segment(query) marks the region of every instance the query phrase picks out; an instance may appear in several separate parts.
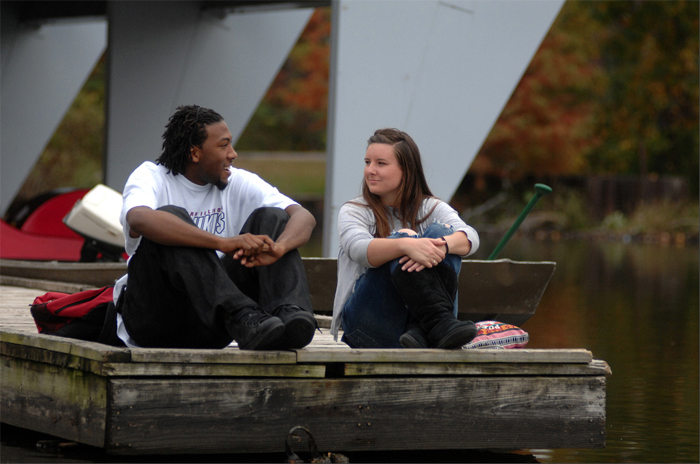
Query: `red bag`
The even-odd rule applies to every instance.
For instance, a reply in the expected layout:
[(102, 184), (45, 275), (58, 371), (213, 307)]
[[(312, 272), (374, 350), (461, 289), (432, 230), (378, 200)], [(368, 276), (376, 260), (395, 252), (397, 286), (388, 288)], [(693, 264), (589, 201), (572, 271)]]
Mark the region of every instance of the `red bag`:
[(70, 294), (55, 292), (49, 292), (36, 298), (31, 306), (31, 312), (40, 333), (79, 339), (89, 341), (97, 341), (105, 324), (105, 318), (108, 312), (109, 305), (113, 305), (113, 286), (107, 286), (102, 288)]

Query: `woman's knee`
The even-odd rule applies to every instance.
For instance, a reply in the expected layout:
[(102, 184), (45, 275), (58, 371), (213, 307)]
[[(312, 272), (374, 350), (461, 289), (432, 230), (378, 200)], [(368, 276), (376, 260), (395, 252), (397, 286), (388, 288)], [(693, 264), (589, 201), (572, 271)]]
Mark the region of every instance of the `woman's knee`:
[(408, 228), (405, 228), (395, 231), (390, 235), (386, 238), (401, 238), (410, 237), (415, 238), (419, 237), (419, 233)]
[(448, 236), (454, 233), (454, 228), (452, 225), (445, 223), (435, 222), (428, 227), (422, 237), (431, 238), (439, 238), (444, 236)]

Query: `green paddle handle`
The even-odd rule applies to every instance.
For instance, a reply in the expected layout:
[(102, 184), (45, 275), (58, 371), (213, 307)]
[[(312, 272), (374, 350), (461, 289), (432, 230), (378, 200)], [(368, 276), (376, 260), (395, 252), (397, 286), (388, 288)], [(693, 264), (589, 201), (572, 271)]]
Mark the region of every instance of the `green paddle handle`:
[(487, 260), (494, 260), (505, 246), (516, 231), (525, 218), (531, 211), (542, 196), (551, 193), (552, 189), (548, 186), (544, 184), (535, 184), (535, 189), (536, 191), (535, 195), (526, 206), (514, 223), (498, 244)]

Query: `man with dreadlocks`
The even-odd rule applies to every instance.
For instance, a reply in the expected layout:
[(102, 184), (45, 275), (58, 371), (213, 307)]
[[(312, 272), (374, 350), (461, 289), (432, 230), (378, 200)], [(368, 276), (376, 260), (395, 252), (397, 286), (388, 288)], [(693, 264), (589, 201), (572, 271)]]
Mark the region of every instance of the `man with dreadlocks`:
[(162, 153), (155, 163), (146, 161), (130, 175), (124, 189), (121, 219), (126, 239), (126, 250), (129, 255), (128, 272), (114, 287), (117, 306), (117, 334), (127, 347), (222, 348), (236, 340), (240, 349), (256, 350), (300, 348), (310, 343), (317, 326), (311, 307), (304, 268), (297, 248), (308, 242), (316, 221), (308, 211), (254, 174), (231, 166), (237, 155), (232, 146), (233, 138), (222, 116), (212, 110), (193, 105), (179, 107), (166, 126)]

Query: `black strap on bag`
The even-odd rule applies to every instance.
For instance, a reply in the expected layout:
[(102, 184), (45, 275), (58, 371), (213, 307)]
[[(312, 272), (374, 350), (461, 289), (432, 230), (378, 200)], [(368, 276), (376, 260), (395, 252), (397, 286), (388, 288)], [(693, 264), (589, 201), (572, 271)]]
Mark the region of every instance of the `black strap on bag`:
[[(117, 309), (116, 305), (112, 302), (110, 302), (107, 307), (104, 323), (101, 333), (96, 341), (107, 345), (118, 347), (124, 347), (126, 346), (122, 340), (117, 336), (117, 323), (116, 319)], [(119, 304), (124, 299), (120, 297)]]
[(113, 285), (71, 294), (56, 292), (49, 292), (35, 299), (30, 309), (38, 329), (39, 333), (90, 341), (97, 341), (117, 346), (118, 337), (116, 337), (116, 312), (113, 301)]

